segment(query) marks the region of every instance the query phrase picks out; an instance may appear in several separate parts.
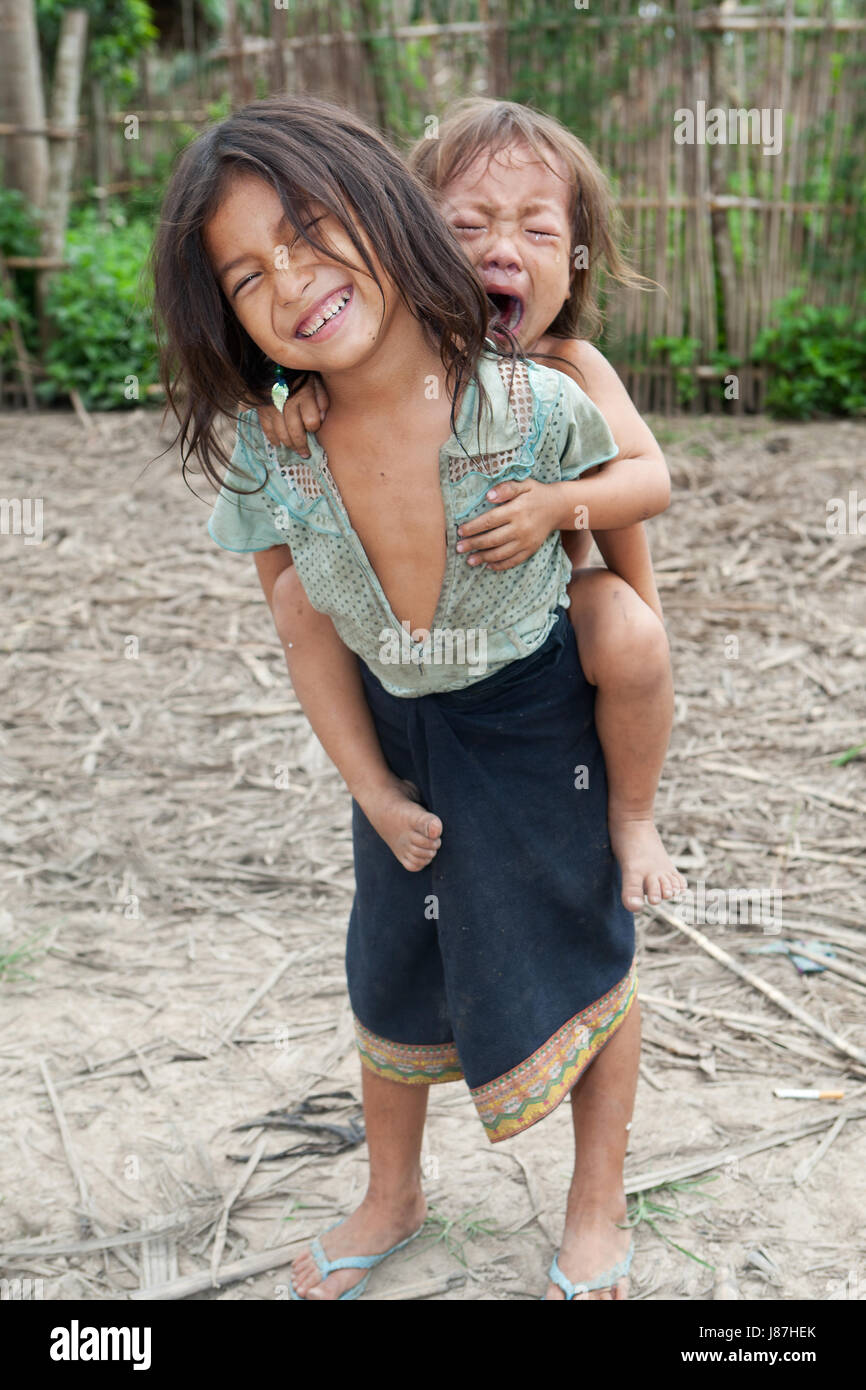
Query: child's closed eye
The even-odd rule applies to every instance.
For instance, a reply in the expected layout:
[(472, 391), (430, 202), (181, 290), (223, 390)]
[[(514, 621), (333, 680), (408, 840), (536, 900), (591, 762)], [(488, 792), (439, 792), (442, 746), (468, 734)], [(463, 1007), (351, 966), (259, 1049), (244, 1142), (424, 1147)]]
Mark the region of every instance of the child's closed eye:
[(249, 274), (240, 281), (239, 281), (232, 291), (231, 298), (234, 299), (242, 288), (250, 281), (256, 278), (259, 272)]

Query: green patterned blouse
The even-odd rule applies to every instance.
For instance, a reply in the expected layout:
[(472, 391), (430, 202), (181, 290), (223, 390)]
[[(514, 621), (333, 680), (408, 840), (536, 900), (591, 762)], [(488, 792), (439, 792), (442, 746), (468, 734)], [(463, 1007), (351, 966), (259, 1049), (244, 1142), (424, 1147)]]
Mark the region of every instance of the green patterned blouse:
[[(457, 553), (457, 526), (496, 506), (485, 497), (494, 483), (531, 477), (545, 483), (574, 479), (589, 468), (617, 457), (618, 450), (603, 415), (570, 376), (528, 361), (518, 361), (512, 375), (511, 362), (486, 349), (460, 403), (456, 431), (439, 450), (439, 470), (446, 522), (447, 562), (431, 631), (410, 633), (408, 621), (398, 622), (353, 526), (316, 435), (307, 433), (311, 459), (267, 442), (254, 409), (240, 414), (229, 482), (245, 490), (266, 479), (263, 489), (243, 496), (222, 486), (207, 525), (211, 538), (223, 548), (247, 553), (287, 543), (299, 578), (314, 608), (330, 616), (342, 641), (362, 659), (388, 692), (396, 696), (414, 696), (460, 689), (535, 651), (548, 637), (560, 606), (567, 607), (571, 565), (555, 530), (525, 562), (501, 572), (467, 564), (466, 552)], [(488, 393), (480, 424), (477, 419), (477, 378)]]

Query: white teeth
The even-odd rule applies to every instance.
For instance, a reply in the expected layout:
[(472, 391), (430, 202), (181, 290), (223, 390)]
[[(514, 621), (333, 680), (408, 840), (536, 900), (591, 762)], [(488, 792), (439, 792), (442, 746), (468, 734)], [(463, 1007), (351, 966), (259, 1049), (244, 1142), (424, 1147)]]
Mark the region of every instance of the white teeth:
[(301, 336), (309, 337), (314, 335), (324, 323), (341, 311), (345, 306), (350, 296), (350, 292), (346, 290), (326, 305), (323, 311), (321, 311), (314, 324), (309, 328), (301, 331)]

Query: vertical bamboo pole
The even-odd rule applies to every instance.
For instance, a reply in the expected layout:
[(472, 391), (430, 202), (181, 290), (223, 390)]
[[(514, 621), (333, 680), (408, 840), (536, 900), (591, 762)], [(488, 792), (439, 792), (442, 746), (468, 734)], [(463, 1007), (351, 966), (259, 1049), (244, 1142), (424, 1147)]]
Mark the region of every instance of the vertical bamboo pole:
[(195, 23), (195, 0), (181, 0), (182, 41), (184, 51), (191, 54), (195, 51), (196, 46)]
[[(62, 16), (52, 88), (51, 121), (54, 126), (72, 132), (78, 125), (80, 95), (86, 47), (88, 13), (78, 9), (65, 11)], [(42, 255), (60, 261), (64, 251), (73, 171), (76, 157), (76, 142), (73, 138), (53, 141), (49, 182), (42, 233)], [(46, 314), (45, 304), (53, 272), (44, 269), (37, 275), (37, 300), (40, 334), (44, 351), (48, 347), (51, 335), (51, 327)]]
[(95, 180), (94, 196), (96, 200), (98, 218), (101, 225), (107, 225), (106, 206), (111, 175), (108, 148), (108, 142), (110, 138), (103, 85), (100, 79), (94, 78), (90, 82), (93, 168)]
[(243, 37), (236, 0), (225, 0), (225, 36), (230, 50), (229, 61), (230, 97), (232, 110), (236, 110), (244, 106), (250, 99), (250, 91), (243, 53)]
[(347, 45), (343, 38), (344, 33), (341, 10), (339, 0), (332, 0), (330, 7), (330, 30), (336, 40), (331, 49), (332, 74), (335, 91), (350, 94), (354, 106), (360, 105), (356, 75), (356, 65), (352, 63)]
[[(46, 113), (34, 0), (0, 0), (0, 118), (29, 129), (45, 129)], [(48, 191), (50, 159), (47, 138), (43, 135), (28, 136), (16, 134), (5, 140), (5, 181), (10, 187), (20, 190), (28, 202), (37, 209), (44, 208)]]
[[(673, 81), (673, 74), (670, 51), (665, 50), (656, 69), (659, 86), (655, 104), (657, 119), (657, 132), (654, 157), (656, 209), (655, 218), (653, 277), (662, 288), (653, 290), (649, 305), (647, 342), (665, 333), (665, 324), (668, 312), (666, 294), (668, 279), (668, 250), (670, 235), (669, 193), (671, 172), (672, 126), (673, 109), (660, 110), (660, 95), (670, 87)], [(661, 380), (658, 395), (659, 408), (665, 410), (669, 407), (667, 384)], [(680, 272), (674, 268), (674, 279)]]
[(386, 85), (383, 76), (377, 44), (379, 41), (370, 37), (370, 33), (380, 27), (380, 0), (357, 0), (359, 11), (359, 18), (367, 35), (360, 42), (369, 68), (372, 84), (375, 123), (382, 132), (388, 129), (388, 109)]
[[(736, 307), (738, 300), (733, 252), (730, 238), (728, 209), (714, 207), (710, 213), (711, 234), (716, 266), (722, 290), (725, 339), (728, 351), (738, 352), (741, 346), (737, 340), (738, 325)], [(709, 66), (710, 98), (712, 105), (728, 106), (728, 89), (724, 67), (724, 56), (721, 34), (714, 33), (709, 42)], [(710, 146), (710, 197), (728, 193), (727, 166), (729, 157), (727, 144)], [(715, 395), (718, 404), (718, 391)]]
[(286, 8), (277, 8), (272, 2), (269, 12), (269, 31), (271, 43), (268, 58), (269, 86), (271, 95), (285, 93), (287, 76), (283, 44), (285, 38), (288, 14)]
[(783, 282), (781, 258), (781, 240), (782, 216), (780, 207), (784, 186), (784, 147), (792, 137), (790, 126), (790, 70), (792, 54), (794, 0), (786, 0), (784, 20), (785, 24), (782, 42), (774, 44), (775, 54), (782, 71), (776, 76), (771, 67), (768, 73), (765, 104), (772, 109), (779, 105), (782, 111), (783, 149), (781, 155), (765, 156), (761, 153), (760, 158), (772, 160), (772, 197), (774, 205), (770, 212), (768, 241), (769, 261), (765, 314), (769, 316), (770, 305), (782, 294)]

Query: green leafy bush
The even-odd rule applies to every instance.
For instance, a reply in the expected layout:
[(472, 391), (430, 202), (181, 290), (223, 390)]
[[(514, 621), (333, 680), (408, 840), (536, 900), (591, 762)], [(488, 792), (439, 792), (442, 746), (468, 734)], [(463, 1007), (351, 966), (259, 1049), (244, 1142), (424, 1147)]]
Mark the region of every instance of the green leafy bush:
[[(33, 356), (38, 352), (37, 329), (35, 311), (35, 271), (17, 268), (10, 272), (10, 282), (5, 291), (0, 287), (0, 367), (14, 366), (16, 355), (14, 349), (11, 324), (17, 322), (28, 350)], [(19, 190), (6, 189), (0, 202), (0, 248), (5, 256), (37, 256), (40, 252), (38, 218)]]
[(803, 303), (804, 290), (796, 289), (773, 307), (774, 323), (760, 333), (753, 346), (751, 358), (768, 369), (765, 404), (768, 412), (780, 418), (805, 419), (821, 415), (861, 415), (866, 413), (866, 299), (858, 307), (846, 306), (819, 307)]
[(137, 66), (142, 49), (157, 39), (159, 32), (154, 23), (154, 12), (146, 0), (37, 0), (36, 13), (45, 71), (52, 71), (63, 14), (70, 9), (83, 9), (87, 12), (88, 75), (108, 81), (113, 88), (132, 88), (136, 82)]
[(157, 356), (150, 315), (150, 286), (143, 273), (152, 239), (152, 225), (143, 219), (127, 223), (122, 214), (114, 210), (112, 226), (101, 227), (93, 209), (88, 209), (68, 232), (66, 254), (71, 269), (58, 273), (52, 280), (46, 306), (56, 332), (44, 359), (48, 379), (40, 385), (39, 394), (48, 399), (75, 387), (89, 408), (129, 407), (145, 397), (146, 387), (158, 380)]
[(682, 405), (687, 405), (697, 393), (698, 388), (694, 368), (701, 344), (698, 339), (691, 337), (660, 336), (652, 339), (649, 346), (652, 353), (667, 355), (667, 360), (673, 369), (678, 402)]

